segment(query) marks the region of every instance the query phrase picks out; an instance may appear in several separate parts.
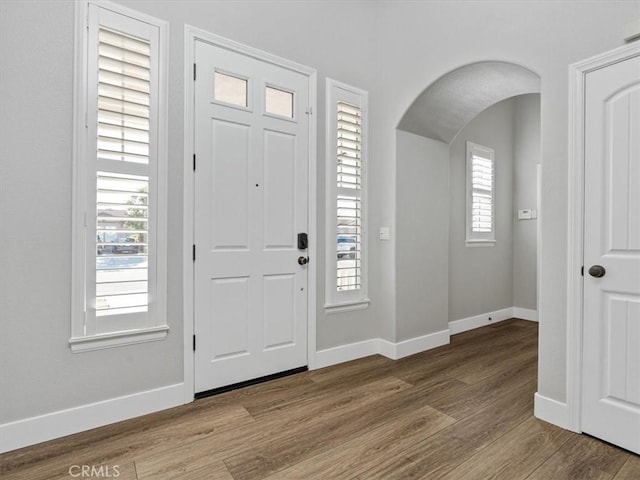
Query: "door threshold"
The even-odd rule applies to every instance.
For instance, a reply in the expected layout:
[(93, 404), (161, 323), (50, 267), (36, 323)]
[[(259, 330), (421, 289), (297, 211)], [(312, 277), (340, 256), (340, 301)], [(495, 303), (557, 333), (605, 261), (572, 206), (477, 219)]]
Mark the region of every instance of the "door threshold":
[(220, 387), (202, 392), (195, 393), (194, 397), (196, 400), (228, 392), (234, 390), (262, 383), (308, 371), (308, 366), (304, 366), (289, 370), (241, 382), (226, 386)]

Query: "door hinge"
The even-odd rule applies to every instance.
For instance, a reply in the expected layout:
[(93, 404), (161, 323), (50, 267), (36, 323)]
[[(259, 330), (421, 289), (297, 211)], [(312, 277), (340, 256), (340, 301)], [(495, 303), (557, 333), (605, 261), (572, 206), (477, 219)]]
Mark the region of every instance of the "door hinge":
[(196, 351), (196, 336), (194, 333), (193, 338), (193, 351)]
[(581, 276), (584, 276), (584, 266), (582, 266), (581, 269)]
[(312, 115), (313, 113), (312, 107), (308, 107), (305, 109), (305, 113), (308, 115)]
[(194, 63), (193, 66), (193, 80), (196, 81), (196, 63)]
[(196, 247), (194, 243), (192, 250), (193, 261), (197, 260), (196, 259)]
[(193, 154), (193, 169), (195, 172), (196, 168), (196, 154)]

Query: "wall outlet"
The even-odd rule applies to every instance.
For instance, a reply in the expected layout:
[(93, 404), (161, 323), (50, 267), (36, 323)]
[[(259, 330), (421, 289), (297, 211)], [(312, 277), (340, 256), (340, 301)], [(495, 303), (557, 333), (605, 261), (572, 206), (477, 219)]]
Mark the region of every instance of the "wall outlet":
[(389, 227), (380, 227), (379, 234), (379, 240), (389, 240), (390, 238), (390, 232)]

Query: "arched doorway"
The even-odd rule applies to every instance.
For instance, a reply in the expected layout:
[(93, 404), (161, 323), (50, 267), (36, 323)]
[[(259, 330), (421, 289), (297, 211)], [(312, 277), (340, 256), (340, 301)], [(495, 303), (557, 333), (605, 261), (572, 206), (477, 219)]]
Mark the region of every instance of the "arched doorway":
[[(396, 225), (398, 242), (396, 253), (397, 303), (397, 330), (399, 338), (410, 338), (425, 329), (419, 322), (432, 322), (429, 331), (449, 330), (452, 334), (515, 316), (532, 317), (537, 314), (537, 247), (539, 238), (536, 218), (518, 219), (518, 210), (538, 210), (537, 166), (540, 162), (540, 76), (523, 66), (499, 61), (485, 61), (465, 65), (442, 76), (418, 95), (399, 122), (396, 141), (397, 167)], [(485, 138), (495, 139), (501, 135), (482, 136), (478, 132), (490, 130), (494, 127), (511, 129), (501, 137), (514, 137), (496, 146), (498, 189), (514, 192), (516, 176), (519, 190), (525, 185), (529, 196), (499, 194), (495, 211), (501, 215), (497, 229), (500, 236), (493, 250), (465, 245), (464, 227), (460, 222), (466, 222), (466, 171), (458, 162), (466, 162), (464, 147), (466, 141), (480, 143)], [(533, 300), (523, 307), (514, 303), (513, 286), (514, 258), (519, 266), (527, 255), (533, 280), (525, 287), (533, 291)], [(494, 303), (485, 300), (494, 298), (488, 288), (487, 275), (499, 263), (501, 282), (511, 282), (510, 290)], [(464, 309), (451, 309), (451, 303), (460, 301), (453, 293), (459, 278), (464, 278), (467, 304)], [(466, 126), (472, 127), (483, 115), (488, 116), (484, 126), (468, 130), (469, 138), (463, 138)], [(513, 246), (524, 231), (527, 250)], [(460, 263), (472, 272), (460, 272)], [(527, 165), (527, 172), (513, 172)], [(537, 122), (537, 131), (527, 131)], [(473, 291), (469, 291), (469, 285), (478, 287)], [(511, 161), (511, 166), (500, 165)]]

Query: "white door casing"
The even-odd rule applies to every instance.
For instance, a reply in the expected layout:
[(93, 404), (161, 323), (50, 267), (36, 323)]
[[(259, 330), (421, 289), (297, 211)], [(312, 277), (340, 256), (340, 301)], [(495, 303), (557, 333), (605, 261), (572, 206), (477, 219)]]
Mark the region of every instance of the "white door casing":
[[(584, 155), (584, 260), (582, 394), (581, 429), (585, 432), (640, 454), (640, 55), (588, 72), (585, 77)], [(595, 265), (604, 267), (604, 277), (593, 276), (603, 273), (596, 271)]]
[[(310, 161), (309, 114), (311, 83), (310, 75), (224, 46), (196, 40), (194, 45), (197, 70), (194, 99), (194, 139), (196, 158), (196, 170), (194, 176), (194, 236), (196, 248), (194, 267), (194, 330), (197, 341), (194, 364), (196, 393), (307, 365), (308, 301), (309, 266), (298, 264), (298, 258), (309, 256), (308, 250), (298, 250), (297, 233), (310, 231), (309, 207)], [(246, 105), (233, 105), (215, 99), (214, 72), (247, 80)], [(268, 87), (292, 94), (293, 110), (290, 117), (268, 113), (265, 108), (265, 92)]]

